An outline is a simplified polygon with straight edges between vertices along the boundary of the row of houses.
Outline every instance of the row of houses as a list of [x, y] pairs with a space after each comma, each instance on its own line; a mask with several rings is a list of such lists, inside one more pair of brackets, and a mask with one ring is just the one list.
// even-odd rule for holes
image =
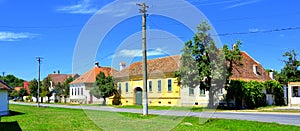
[[[149, 106], [206, 106], [209, 101], [209, 92], [199, 88], [181, 87], [178, 81], [174, 74], [174, 72], [179, 70], [180, 66], [180, 55], [176, 56], [169, 56], [161, 58], [153, 59], [147, 61], [148, 71], [148, 79], [147, 83], [148, 89]], [[89, 91], [95, 86], [96, 76], [101, 71], [105, 73], [105, 75], [112, 75], [117, 83], [117, 87], [121, 95], [121, 101], [122, 105], [141, 105], [143, 96], [142, 64], [142, 62], [137, 62], [133, 63], [128, 66], [123, 62], [120, 65], [119, 71], [110, 67], [101, 67], [98, 63], [90, 70], [72, 82], [70, 84], [70, 103], [99, 103], [103, 101], [102, 99], [98, 99], [90, 94]], [[239, 80], [248, 81], [253, 80], [262, 82], [273, 79], [273, 73], [268, 73], [259, 62], [254, 59], [248, 54], [245, 52], [241, 52], [243, 58], [241, 62], [242, 66], [235, 66], [232, 71], [233, 75], [229, 78], [232, 80]], [[223, 89], [218, 90], [218, 102], [222, 102], [224, 95], [227, 92]], [[285, 95], [289, 102], [289, 103], [298, 102], [294, 97], [287, 97], [290, 95]], [[273, 98], [270, 94], [267, 98], [267, 103], [272, 104], [273, 102]], [[294, 86], [289, 91], [295, 92], [293, 89], [300, 91], [299, 86]], [[112, 97], [107, 99], [108, 104], [112, 104]]]

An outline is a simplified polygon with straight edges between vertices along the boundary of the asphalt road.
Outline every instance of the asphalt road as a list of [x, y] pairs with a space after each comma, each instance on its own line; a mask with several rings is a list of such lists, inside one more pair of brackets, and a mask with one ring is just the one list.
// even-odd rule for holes
[[[268, 122], [274, 122], [282, 124], [293, 125], [300, 126], [300, 113], [287, 113], [265, 112], [192, 112], [184, 111], [164, 110], [149, 110], [149, 114], [165, 115], [178, 116], [190, 116], [206, 118], [220, 118], [227, 119], [248, 120], [253, 121]], [[114, 112], [125, 112], [138, 113], [142, 113], [142, 109], [131, 109], [117, 108], [106, 106], [73, 106], [67, 105], [45, 104], [41, 104], [41, 106], [55, 107], [64, 108], [76, 109], [93, 110], [109, 111]], [[30, 103], [10, 102], [10, 104], [15, 104], [26, 105], [37, 106], [37, 104]]]

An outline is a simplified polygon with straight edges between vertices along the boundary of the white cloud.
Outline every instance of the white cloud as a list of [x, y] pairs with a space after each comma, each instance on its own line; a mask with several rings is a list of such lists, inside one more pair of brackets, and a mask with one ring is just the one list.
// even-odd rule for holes
[[24, 39], [33, 38], [37, 36], [37, 34], [28, 33], [24, 32], [20, 33], [6, 32], [0, 32], [0, 41], [18, 41], [16, 40]]
[[89, 1], [91, 0], [85, 0], [78, 2], [78, 4], [66, 6], [64, 6], [57, 8], [57, 11], [60, 11], [73, 14], [92, 14], [98, 11], [98, 10], [97, 6], [95, 6]]
[[254, 29], [249, 29], [249, 32], [256, 32], [261, 31], [257, 28], [252, 28]]
[[228, 6], [224, 9], [229, 9], [242, 6], [255, 3], [259, 1], [260, 0], [250, 0], [252, 1], [248, 1], [239, 3], [229, 6]]
[[[116, 56], [119, 57], [142, 57], [142, 50], [134, 49], [132, 50], [124, 49], [118, 52], [114, 55], [110, 56], [111, 58]], [[156, 56], [163, 55], [165, 54], [163, 50], [159, 48], [151, 50], [147, 50], [147, 56]]]

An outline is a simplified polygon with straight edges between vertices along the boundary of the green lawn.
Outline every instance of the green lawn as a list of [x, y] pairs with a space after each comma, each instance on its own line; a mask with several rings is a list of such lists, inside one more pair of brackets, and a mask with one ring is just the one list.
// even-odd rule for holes
[[[203, 111], [203, 107], [185, 107], [169, 106], [149, 106], [148, 109], [159, 110], [175, 110], [190, 111], [199, 112]], [[138, 109], [142, 109], [143, 107], [144, 106], [134, 105], [125, 105], [121, 106], [114, 106], [112, 107], [121, 108], [129, 108]]]
[[73, 109], [56, 108], [46, 107], [39, 108], [31, 106], [10, 105], [12, 116], [1, 117], [0, 130], [12, 130], [13, 126], [9, 126], [2, 122], [12, 122], [16, 121], [23, 130], [93, 130], [102, 130], [100, 129], [109, 130], [171, 130], [218, 130], [300, 130], [300, 127], [287, 125], [282, 125], [274, 123], [264, 123], [249, 121], [232, 120], [216, 119], [201, 119], [194, 117], [186, 117], [164, 116], [151, 115], [147, 116], [143, 116], [139, 114], [98, 111], [87, 110]]

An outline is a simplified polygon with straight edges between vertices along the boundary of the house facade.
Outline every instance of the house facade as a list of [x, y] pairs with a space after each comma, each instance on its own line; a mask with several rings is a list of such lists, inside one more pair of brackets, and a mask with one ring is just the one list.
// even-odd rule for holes
[[102, 98], [98, 99], [90, 94], [90, 90], [94, 87], [95, 87], [96, 77], [100, 72], [103, 72], [106, 76], [108, 75], [112, 75], [112, 72], [116, 72], [116, 70], [110, 67], [102, 67], [97, 64], [99, 63], [96, 63], [94, 67], [84, 74], [82, 75], [78, 78], [73, 81], [74, 82], [69, 83], [70, 87], [70, 103], [84, 104], [101, 103], [103, 102]]
[[[232, 75], [229, 80], [238, 80], [249, 81], [253, 80], [256, 81], [263, 82], [267, 80], [271, 80], [271, 78], [268, 72], [264, 69], [262, 65], [248, 54], [246, 52], [242, 51], [241, 53], [242, 59], [239, 65], [234, 64], [233, 66]], [[209, 101], [209, 91], [203, 90], [204, 89], [201, 90], [199, 86], [195, 88], [185, 87], [181, 87], [181, 98], [182, 102], [181, 102], [183, 106], [207, 106]], [[224, 101], [224, 97], [226, 93], [225, 89], [222, 87], [216, 91], [215, 96], [217, 98], [213, 101], [219, 103], [225, 102]], [[273, 100], [272, 96], [268, 95], [267, 96], [268, 101], [273, 101]], [[234, 99], [231, 103], [235, 103]]]
[[298, 106], [299, 108], [300, 104], [300, 82], [289, 82], [288, 85], [288, 90], [287, 88], [288, 92], [288, 106]]
[[[168, 106], [181, 105], [180, 96], [180, 87], [178, 83], [177, 79], [173, 73], [178, 70], [180, 61], [180, 56], [167, 56], [169, 57], [160, 58], [147, 61], [147, 68], [148, 78], [147, 82], [148, 92], [148, 104], [151, 106]], [[113, 73], [114, 78], [117, 82], [117, 87], [121, 96], [121, 101], [122, 105], [142, 105], [143, 94], [144, 92], [143, 83], [142, 62], [136, 62], [127, 67], [124, 67], [124, 63], [120, 63], [120, 71], [114, 74]], [[113, 99], [109, 99], [109, 103], [111, 103]]]
[[73, 77], [71, 78], [76, 79], [80, 76], [77, 74], [61, 74], [59, 70], [58, 69], [57, 73], [55, 72], [52, 74], [48, 74], [48, 77], [52, 78], [51, 79], [50, 86], [51, 84], [50, 90], [53, 92], [51, 97], [50, 98], [50, 102], [59, 101], [61, 101], [70, 102], [69, 98], [66, 98], [61, 96], [57, 96], [55, 91], [52, 90], [56, 88], [54, 87], [59, 84], [63, 84], [68, 78]]
[[0, 116], [7, 115], [9, 115], [9, 98], [8, 100], [9, 91], [12, 90], [12, 87], [11, 87], [4, 82], [2, 81], [0, 81]]
[[[148, 105], [153, 106], [207, 106], [209, 102], [209, 91], [200, 88], [199, 86], [195, 88], [187, 87], [180, 86], [175, 75], [175, 71], [178, 71], [180, 67], [180, 56], [168, 56], [168, 57], [153, 59], [147, 61], [147, 67], [148, 78], [147, 82], [148, 92]], [[142, 67], [142, 62], [136, 62], [124, 68], [124, 63], [120, 63], [120, 71], [113, 75], [117, 83], [117, 87], [121, 95], [121, 101], [122, 105], [142, 105], [143, 92]], [[241, 52], [242, 57], [241, 66], [234, 65], [232, 73], [231, 80], [239, 80], [248, 81], [253, 80], [261, 82], [271, 79], [268, 72], [262, 67], [262, 65], [245, 52]], [[226, 91], [222, 87], [216, 91], [215, 97], [217, 103], [223, 102]], [[110, 99], [109, 103], [112, 103], [112, 99]]]

